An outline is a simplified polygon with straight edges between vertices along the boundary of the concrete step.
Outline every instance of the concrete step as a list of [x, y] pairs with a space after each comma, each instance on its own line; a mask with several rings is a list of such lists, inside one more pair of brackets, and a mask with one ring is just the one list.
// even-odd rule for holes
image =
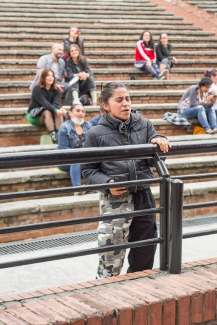
[[[55, 2], [51, 3], [43, 3], [37, 2], [34, 3], [34, 7], [36, 7], [39, 9], [47, 10], [50, 9], [54, 10], [59, 9], [57, 10], [70, 9], [84, 9], [88, 10], [97, 9], [107, 10], [109, 6], [105, 3], [89, 2], [84, 2], [80, 1], [80, 2], [75, 4], [69, 1], [68, 2], [62, 1], [64, 2], [60, 1], [62, 2], [56, 3]], [[124, 8], [126, 10], [132, 10], [132, 8], [137, 10], [140, 9], [142, 10], [147, 8], [152, 9], [152, 8], [156, 8], [156, 5], [149, 2], [143, 2], [145, 1], [136, 3], [127, 2], [126, 4], [118, 2], [114, 2], [113, 1], [112, 6], [109, 7], [109, 10], [115, 10]], [[20, 3], [18, 8], [32, 9], [33, 4], [31, 3]], [[14, 3], [1, 3], [1, 8], [6, 8], [10, 9], [14, 7]]]
[[[175, 90], [184, 89], [188, 88], [189, 86], [197, 83], [200, 79], [197, 80], [194, 79], [190, 80], [156, 80], [158, 81], [152, 80], [125, 80], [124, 83], [128, 88], [130, 90], [152, 90], [153, 88], [157, 90], [167, 90], [171, 89]], [[0, 81], [0, 94], [15, 93], [30, 93], [29, 88], [30, 85], [32, 81]], [[98, 80], [100, 81], [96, 81], [96, 85], [99, 92], [101, 88], [101, 83], [106, 83], [106, 81]]]
[[[118, 35], [116, 36], [122, 35], [126, 36], [129, 35], [135, 36], [135, 34], [138, 34], [138, 37], [141, 33], [141, 29], [139, 30], [130, 29], [126, 25], [125, 28], [119, 29], [108, 29], [108, 27], [104, 28], [99, 27], [96, 29], [91, 29], [91, 36], [90, 33], [90, 29], [84, 28], [82, 30], [82, 37], [86, 38], [86, 34], [92, 37], [95, 36]], [[25, 28], [25, 33], [29, 38], [33, 33], [33, 36], [36, 32], [49, 37], [54, 35], [56, 37], [60, 35], [63, 37], [69, 36], [68, 35], [66, 28], [62, 29], [58, 28], [40, 28], [36, 26], [35, 28]], [[178, 36], [182, 35], [183, 37], [188, 36], [194, 37], [199, 36], [211, 36], [215, 34], [213, 32], [209, 32], [198, 30], [182, 30], [181, 29], [170, 30], [168, 26], [166, 29], [164, 25], [164, 32], [168, 34], [171, 40], [172, 35]], [[19, 34], [24, 32], [23, 27], [18, 28], [9, 26], [11, 27], [7, 27], [1, 28], [1, 33], [15, 34]], [[153, 35], [157, 40], [162, 30], [162, 26], [160, 26], [152, 30]]]
[[[122, 55], [120, 54], [118, 59], [114, 59], [112, 58], [108, 59], [104, 58], [92, 59], [93, 58], [88, 59], [89, 64], [92, 69], [97, 68], [102, 68], [106, 69], [116, 67], [117, 69], [129, 67], [130, 68], [134, 66], [134, 60], [132, 54], [130, 59], [122, 58]], [[15, 68], [32, 69], [36, 68], [37, 63], [38, 59], [0, 59], [0, 69], [14, 69]], [[212, 58], [198, 59], [197, 58], [191, 59], [179, 59], [178, 64], [179, 68], [186, 67], [204, 67], [205, 70], [208, 67], [217, 65], [217, 61], [216, 57]]]
[[[100, 29], [105, 30], [120, 30], [120, 31], [129, 27], [125, 24], [121, 24], [121, 21], [117, 21], [117, 22], [111, 25], [109, 24], [107, 25], [98, 23], [96, 24], [89, 24], [82, 25], [80, 22], [78, 26], [82, 33], [85, 31], [87, 32], [91, 29], [92, 31]], [[202, 30], [202, 27], [192, 26], [188, 24], [186, 25], [184, 20], [182, 25], [178, 24], [177, 26], [175, 21], [173, 25], [172, 26], [170, 22], [163, 21], [162, 24], [158, 23], [150, 22], [151, 28], [152, 31], [159, 30], [163, 28], [168, 29], [169, 27], [169, 31], [174, 30], [189, 30], [187, 31], [194, 30]], [[64, 29], [64, 34], [65, 32], [66, 24], [64, 23], [59, 22], [51, 23], [53, 22], [48, 23], [46, 22], [42, 23], [38, 22], [25, 22], [25, 28], [30, 27], [36, 29], [42, 29], [46, 28], [48, 30], [52, 29], [56, 30], [61, 28]], [[3, 22], [0, 22], [0, 26], [2, 26], [5, 28], [23, 28], [24, 23], [15, 21], [7, 21]], [[136, 22], [131, 25], [131, 30], [135, 31], [134, 32], [139, 34], [141, 31], [141, 26], [137, 24], [136, 25]], [[143, 25], [145, 25], [145, 21], [144, 19]]]
[[[19, 225], [25, 223], [26, 224], [34, 222], [36, 223], [41, 222], [61, 220], [65, 220], [73, 218], [86, 217], [95, 215], [99, 215], [99, 195], [97, 193], [80, 196], [70, 196], [36, 199], [14, 202], [1, 203], [0, 215], [1, 225], [2, 227]], [[188, 183], [184, 184], [184, 203], [188, 204], [191, 203], [211, 201], [216, 200], [217, 188], [217, 181], [210, 181], [208, 182], [202, 182]], [[59, 233], [94, 229], [97, 227], [97, 223], [89, 223], [82, 226], [66, 227], [62, 227], [59, 229], [54, 229], [45, 230], [29, 233], [24, 232], [20, 233], [20, 237], [16, 236], [16, 240], [22, 240], [27, 238], [45, 236]], [[217, 207], [212, 207], [210, 208], [203, 208], [191, 210], [185, 210], [183, 214], [186, 217], [195, 217], [199, 215], [209, 215], [217, 212]], [[0, 242], [8, 242], [14, 240], [13, 234], [0, 236]], [[159, 187], [153, 187], [152, 190], [158, 206], [159, 200]]]
[[[34, 42], [14, 42], [10, 41], [4, 42], [0, 41], [0, 51], [7, 50], [10, 56], [11, 50], [15, 51], [16, 54], [20, 51], [25, 51], [26, 55], [29, 51], [33, 51], [39, 53], [38, 57], [41, 55], [49, 53], [53, 42], [44, 42], [40, 43]], [[85, 53], [89, 53], [86, 51], [100, 51], [103, 55], [102, 50], [108, 51], [108, 49], [122, 51], [134, 51], [135, 47], [135, 42], [119, 43], [92, 43], [94, 42], [89, 43], [85, 41]], [[217, 48], [217, 44], [213, 43], [203, 44], [190, 43], [192, 44], [174, 43], [173, 46], [173, 51], [197, 51], [199, 52], [203, 50], [203, 48], [206, 52], [208, 48], [210, 52]]]
[[[144, 103], [145, 104], [150, 103], [154, 104], [159, 103], [171, 103], [178, 102], [184, 92], [184, 89], [180, 90], [153, 90], [141, 91], [131, 90], [130, 93], [131, 99], [134, 104], [140, 104]], [[0, 94], [0, 108], [7, 107], [20, 107], [27, 106], [29, 103], [31, 97], [31, 93], [13, 93], [15, 94], [8, 93], [10, 94]]]
[[[96, 81], [101, 80], [105, 82], [112, 80], [129, 80], [131, 76], [135, 76], [136, 79], [141, 80], [152, 80], [152, 76], [140, 70], [135, 68], [131, 65], [130, 67], [125, 69], [121, 68], [118, 69], [114, 68], [105, 69], [101, 68], [97, 68], [91, 69], [94, 74], [94, 78]], [[33, 80], [35, 76], [36, 69], [19, 69], [0, 69], [0, 80], [10, 81], [27, 80]], [[206, 65], [202, 65], [205, 67], [196, 68], [198, 67], [193, 68], [189, 67], [190, 68], [173, 68], [171, 74], [171, 78], [176, 80], [191, 79], [195, 78], [197, 79], [202, 77], [207, 67]]]
[[[47, 40], [54, 42], [62, 42], [64, 37], [68, 35], [49, 35], [49, 38], [47, 35], [33, 34], [22, 33], [18, 34], [14, 33], [0, 33], [1, 41], [14, 41], [16, 42], [24, 39], [29, 42], [37, 41], [40, 40], [40, 42], [47, 42]], [[124, 36], [115, 36], [111, 35], [101, 36], [97, 36], [85, 35], [85, 41], [87, 40], [98, 43], [108, 41], [108, 42], [121, 43], [129, 42], [129, 40], [135, 42], [133, 47], [134, 49], [136, 41], [139, 39], [140, 35]], [[207, 37], [215, 34], [212, 32], [205, 32], [208, 34], [205, 36], [200, 36], [190, 37], [188, 34], [183, 40], [183, 33], [179, 36], [170, 35], [170, 41], [173, 45], [181, 42], [183, 45], [183, 41], [186, 43], [199, 42], [203, 44], [209, 43], [217, 41], [217, 37]], [[154, 39], [157, 43], [159, 36], [158, 34], [154, 35]]]
[[[146, 104], [142, 104], [138, 103], [140, 104], [132, 104], [132, 108], [133, 110], [137, 110], [143, 113], [143, 116], [144, 114], [146, 118], [162, 118], [167, 111], [175, 113], [177, 112], [177, 103], [162, 103], [150, 104], [144, 103]], [[10, 124], [25, 124], [27, 123], [26, 118], [27, 107], [17, 107], [15, 108], [1, 108], [0, 111], [0, 125], [3, 124], [5, 125]], [[98, 115], [99, 110], [99, 106], [85, 106], [86, 114], [86, 120], [88, 120]]]
[[[19, 146], [1, 147], [0, 150], [0, 154], [13, 153], [29, 152], [40, 151], [55, 150], [57, 145], [53, 144], [48, 144], [50, 145], [29, 145]], [[188, 134], [186, 135], [167, 136], [167, 137], [170, 142], [187, 141], [191, 141], [208, 140], [212, 140], [217, 138], [217, 135], [201, 134], [194, 135], [192, 134]], [[191, 157], [195, 156], [197, 155], [191, 155], [193, 156]]]
[[[55, 167], [50, 168], [37, 169], [25, 170], [16, 170], [12, 171], [0, 172], [0, 189], [1, 193], [16, 192], [38, 190], [53, 188], [58, 188], [67, 187], [71, 186], [71, 182], [69, 173], [63, 172]], [[179, 178], [179, 175], [183, 175], [194, 174], [196, 168], [197, 174], [203, 173], [207, 173], [216, 172], [217, 164], [217, 156], [198, 156], [196, 157], [180, 158], [166, 159], [165, 162], [171, 176], [175, 175]], [[196, 180], [191, 180], [191, 182], [198, 181], [204, 181], [204, 179], [200, 179]], [[158, 177], [157, 173], [155, 171], [155, 177]], [[214, 181], [215, 179], [209, 179]]]
[[[36, 145], [40, 144], [40, 139], [42, 134], [47, 134], [45, 127], [41, 127], [35, 126], [28, 124], [0, 124], [0, 147], [17, 146]], [[174, 125], [162, 119], [150, 119], [152, 122], [157, 132], [164, 135], [169, 136], [186, 135], [186, 131], [180, 126]], [[194, 126], [198, 124], [197, 120], [193, 120], [191, 130], [190, 128], [189, 134], [191, 134]]]
[[[36, 50], [8, 50], [0, 50], [0, 58], [1, 66], [5, 61], [5, 65], [9, 63], [10, 64], [14, 64], [11, 59], [23, 60], [27, 60], [26, 63], [29, 64], [32, 62], [28, 60], [38, 60], [39, 56], [46, 54], [46, 49], [39, 50], [35, 49]], [[134, 49], [130, 50], [129, 49], [125, 50], [116, 50], [118, 51], [106, 50], [102, 51], [96, 50], [85, 50], [85, 55], [89, 60], [98, 58], [103, 59], [120, 59], [120, 57], [124, 59], [133, 59], [135, 51]], [[188, 59], [205, 59], [203, 60], [210, 59], [216, 59], [216, 52], [214, 48], [210, 51], [189, 51], [191, 50], [179, 51], [173, 50], [171, 55], [176, 57], [181, 60]], [[16, 64], [23, 64], [26, 62], [21, 62]], [[31, 61], [34, 62], [36, 61]]]

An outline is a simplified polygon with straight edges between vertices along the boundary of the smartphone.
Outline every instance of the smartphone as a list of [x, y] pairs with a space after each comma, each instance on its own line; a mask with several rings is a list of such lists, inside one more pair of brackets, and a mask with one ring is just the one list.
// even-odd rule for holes
[[114, 182], [122, 182], [127, 181], [127, 179], [126, 175], [113, 175]]

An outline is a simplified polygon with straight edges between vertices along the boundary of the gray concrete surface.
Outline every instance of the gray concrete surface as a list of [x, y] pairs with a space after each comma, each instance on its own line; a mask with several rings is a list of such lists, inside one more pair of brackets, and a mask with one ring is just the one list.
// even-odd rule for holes
[[[55, 261], [36, 264], [4, 269], [0, 269], [0, 295], [32, 291], [39, 289], [55, 287], [94, 279], [96, 271], [98, 259], [97, 255], [84, 256], [86, 257], [73, 258]], [[217, 257], [217, 234], [202, 237], [183, 240], [183, 254], [182, 263], [187, 262], [215, 257]], [[98, 246], [96, 241], [71, 247], [67, 247], [24, 253], [16, 254], [5, 256], [0, 256], [0, 262], [16, 259], [21, 259], [36, 256], [62, 252], [67, 252], [72, 250], [78, 250], [90, 248]], [[183, 230], [184, 233], [217, 228], [217, 218], [210, 219], [202, 224], [199, 222], [191, 221], [185, 224]], [[155, 260], [154, 267], [159, 267], [159, 249], [157, 249]], [[125, 273], [127, 268], [127, 258], [125, 261], [122, 273]]]

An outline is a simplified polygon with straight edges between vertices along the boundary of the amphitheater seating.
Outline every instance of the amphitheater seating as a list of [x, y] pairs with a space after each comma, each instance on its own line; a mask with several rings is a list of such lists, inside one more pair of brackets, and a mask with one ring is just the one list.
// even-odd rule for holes
[[[184, 21], [182, 17], [175, 16], [172, 12], [167, 12], [164, 7], [160, 8], [148, 0], [136, 1], [125, 0], [120, 3], [112, 0], [96, 1], [82, 1], [75, 3], [70, 1], [42, 0], [35, 1], [31, 0], [2, 0], [0, 10], [0, 154], [44, 150], [54, 150], [56, 145], [40, 145], [40, 136], [47, 133], [45, 128], [32, 126], [26, 122], [25, 115], [30, 97], [30, 92], [28, 88], [35, 75], [36, 63], [39, 57], [50, 52], [51, 44], [57, 41], [61, 42], [68, 32], [68, 27], [72, 24], [80, 27], [85, 43], [85, 54], [90, 62], [90, 66], [94, 73], [98, 90], [101, 82], [105, 83], [112, 80], [121, 80], [128, 86], [133, 104], [133, 108], [141, 111], [142, 115], [151, 119], [157, 131], [168, 136], [171, 141], [189, 141], [200, 139], [216, 139], [217, 135], [205, 135], [193, 136], [191, 127], [189, 134], [180, 127], [175, 126], [162, 119], [165, 112], [176, 112], [177, 103], [186, 88], [197, 83], [206, 68], [217, 66], [216, 52], [217, 44], [217, 39], [214, 32], [203, 31], [202, 27], [195, 27], [191, 21]], [[77, 197], [65, 196], [36, 199], [1, 203], [0, 222], [1, 226], [23, 223], [70, 218], [72, 212], [75, 217], [82, 214], [87, 216], [98, 213], [98, 194]], [[180, 64], [172, 69], [171, 80], [165, 81], [152, 81], [150, 76], [134, 68], [133, 64], [135, 44], [142, 30], [148, 28], [153, 32], [155, 42], [162, 31], [166, 31], [173, 46], [173, 55], [178, 58]], [[0, 192], [22, 191], [56, 187], [70, 186], [69, 174], [58, 171], [55, 166], [51, 168], [34, 168], [27, 170], [13, 170], [0, 172]], [[176, 175], [216, 171], [217, 155], [192, 155], [191, 157], [173, 158], [167, 159], [167, 165], [171, 175]], [[217, 192], [217, 186], [214, 179], [185, 184], [185, 203], [212, 200]], [[34, 234], [23, 234], [23, 237], [0, 237], [0, 242], [52, 234], [39, 232]], [[187, 217], [205, 213], [210, 214], [216, 212], [214, 208], [207, 210], [185, 211]], [[82, 227], [69, 228], [59, 231], [71, 231], [92, 229], [96, 224], [89, 224]], [[87, 119], [97, 115], [99, 107], [87, 107]], [[153, 188], [155, 197], [158, 198], [158, 187]], [[136, 80], [129, 80], [132, 75]], [[193, 120], [193, 126], [198, 123]]]

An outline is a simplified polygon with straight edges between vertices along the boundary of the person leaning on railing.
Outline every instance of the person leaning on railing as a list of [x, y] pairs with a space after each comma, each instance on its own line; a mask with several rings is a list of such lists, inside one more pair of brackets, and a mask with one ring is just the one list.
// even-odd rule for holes
[[[178, 105], [178, 114], [183, 117], [187, 119], [198, 119], [201, 125], [205, 130], [207, 134], [217, 133], [217, 129], [216, 116], [215, 111], [211, 108], [213, 104], [213, 95], [209, 95], [209, 90], [212, 84], [212, 79], [205, 77], [201, 79], [198, 85], [193, 85], [188, 88], [183, 95]], [[209, 124], [208, 122], [209, 119]]]
[[67, 114], [66, 110], [62, 108], [61, 99], [61, 94], [59, 90], [56, 85], [54, 71], [46, 67], [41, 73], [39, 81], [33, 89], [29, 106], [26, 117], [30, 124], [40, 126], [45, 125], [48, 131], [53, 143], [58, 143], [58, 138], [57, 133], [61, 124], [63, 123], [63, 117]]
[[[163, 152], [168, 152], [170, 145], [165, 136], [157, 134], [150, 120], [141, 117], [140, 112], [131, 112], [131, 102], [128, 90], [123, 83], [111, 82], [104, 87], [101, 93], [101, 105], [104, 109], [104, 113], [101, 117], [98, 126], [91, 128], [85, 141], [84, 148], [136, 145], [150, 143], [157, 144]], [[155, 214], [145, 215], [145, 216], [127, 219], [123, 218], [100, 222], [98, 228], [98, 238], [99, 246], [114, 245], [124, 243], [157, 237], [156, 218]], [[113, 183], [115, 179], [120, 181], [142, 179], [149, 179], [153, 178], [153, 174], [150, 168], [153, 164], [153, 160], [142, 159], [130, 160], [112, 161], [97, 163], [88, 163], [81, 166], [83, 176], [84, 176], [89, 184]], [[155, 208], [155, 200], [148, 185], [144, 186], [130, 187], [123, 187], [106, 190], [101, 194], [100, 201], [100, 206], [101, 214], [119, 213], [151, 208]], [[125, 254], [125, 250], [117, 251], [103, 253], [99, 255], [99, 265], [97, 274], [97, 278], [114, 276], [120, 273], [123, 265]], [[152, 268], [153, 266], [156, 245], [152, 245], [131, 249], [128, 257], [129, 263], [128, 273]]]

